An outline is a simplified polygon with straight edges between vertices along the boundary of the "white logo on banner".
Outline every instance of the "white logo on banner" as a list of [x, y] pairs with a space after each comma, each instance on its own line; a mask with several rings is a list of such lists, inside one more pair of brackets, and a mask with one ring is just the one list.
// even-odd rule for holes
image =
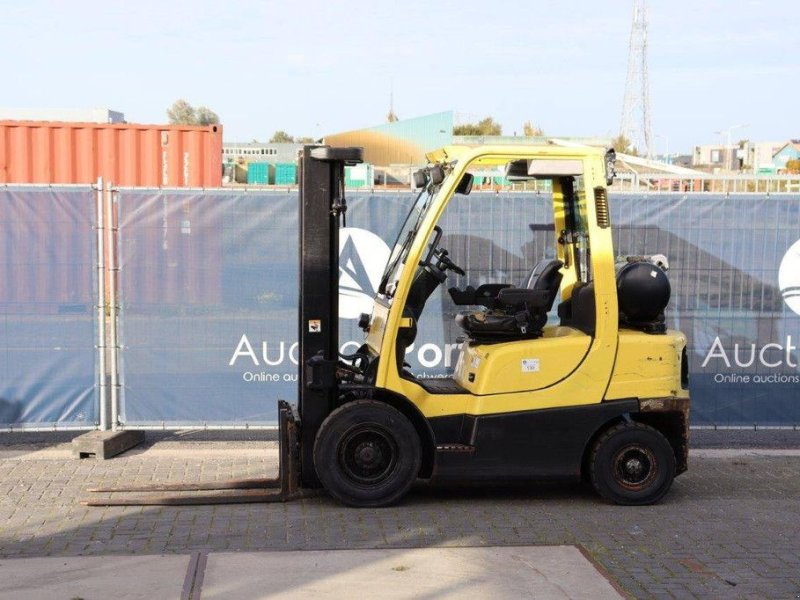
[[339, 277], [339, 318], [356, 319], [362, 313], [371, 313], [374, 298], [382, 275], [390, 255], [390, 249], [381, 238], [369, 231], [358, 228], [345, 228], [340, 231], [339, 256], [340, 260]]
[[782, 260], [779, 270], [778, 279], [781, 292], [788, 307], [797, 314], [800, 315], [800, 240], [798, 240], [788, 250]]

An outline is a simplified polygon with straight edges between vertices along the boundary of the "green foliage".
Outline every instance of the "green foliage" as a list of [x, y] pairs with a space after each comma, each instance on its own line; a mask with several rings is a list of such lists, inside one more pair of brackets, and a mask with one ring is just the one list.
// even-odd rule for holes
[[170, 124], [177, 125], [204, 125], [218, 124], [220, 121], [219, 116], [209, 108], [202, 106], [195, 108], [189, 102], [184, 99], [179, 99], [173, 103], [171, 107], [167, 109], [167, 116]]
[[523, 125], [523, 133], [525, 137], [541, 137], [545, 135], [544, 131], [540, 126], [534, 125], [528, 119]]
[[628, 154], [634, 156], [639, 156], [639, 153], [637, 149], [631, 145], [631, 142], [622, 134], [621, 134], [611, 140], [611, 146], [616, 152], [621, 153]]
[[453, 134], [459, 136], [497, 136], [502, 135], [502, 128], [500, 124], [495, 121], [492, 117], [487, 117], [475, 124], [469, 123], [458, 125], [453, 128]]
[[210, 109], [204, 106], [201, 106], [196, 109], [196, 125], [206, 125], [219, 124], [220, 120], [218, 115]]
[[176, 100], [171, 107], [167, 109], [167, 116], [170, 124], [177, 125], [191, 125], [195, 123], [196, 117], [195, 109], [184, 99]]
[[311, 137], [306, 136], [304, 137], [300, 137], [296, 139], [296, 143], [303, 144], [312, 144], [316, 141]]
[[269, 143], [292, 143], [295, 141], [294, 137], [290, 135], [286, 132], [282, 130], [277, 130], [272, 136], [269, 141]]

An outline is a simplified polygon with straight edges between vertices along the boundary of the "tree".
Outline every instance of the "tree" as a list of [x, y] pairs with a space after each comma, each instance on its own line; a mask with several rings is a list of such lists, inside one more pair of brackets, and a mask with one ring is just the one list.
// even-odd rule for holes
[[616, 152], [621, 153], [628, 154], [634, 156], [639, 156], [638, 150], [632, 146], [630, 141], [622, 134], [620, 134], [611, 140], [611, 146]]
[[455, 126], [453, 130], [453, 134], [459, 136], [498, 136], [502, 134], [502, 128], [500, 124], [495, 121], [492, 117], [486, 117], [476, 124], [468, 123]]
[[523, 133], [525, 137], [541, 137], [545, 135], [544, 131], [541, 127], [534, 125], [528, 119], [523, 125]]
[[394, 109], [390, 109], [390, 110], [386, 117], [388, 123], [398, 122], [399, 118], [393, 110]]
[[219, 124], [220, 120], [218, 115], [210, 109], [204, 106], [201, 106], [196, 109], [196, 125], [206, 125]]
[[286, 132], [282, 130], [277, 130], [272, 136], [269, 141], [269, 143], [292, 143], [295, 141], [293, 137]]
[[785, 167], [785, 172], [788, 174], [800, 174], [800, 159], [794, 159], [792, 160], [788, 160]]
[[170, 124], [177, 125], [193, 125], [196, 121], [196, 110], [184, 99], [178, 99], [171, 107], [167, 109], [167, 115]]
[[184, 99], [178, 99], [167, 111], [168, 120], [170, 124], [179, 125], [205, 125], [218, 124], [220, 121], [218, 115], [209, 108], [202, 106], [195, 108], [189, 102]]
[[295, 140], [297, 144], [312, 144], [316, 141], [311, 137], [306, 136], [304, 137], [300, 137]]

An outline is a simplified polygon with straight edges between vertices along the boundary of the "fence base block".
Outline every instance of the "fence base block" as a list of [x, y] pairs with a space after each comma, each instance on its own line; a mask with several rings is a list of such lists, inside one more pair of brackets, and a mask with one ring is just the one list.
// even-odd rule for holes
[[85, 458], [108, 459], [120, 454], [144, 442], [145, 436], [145, 431], [129, 430], [121, 431], [92, 431], [72, 439], [72, 453], [74, 458]]

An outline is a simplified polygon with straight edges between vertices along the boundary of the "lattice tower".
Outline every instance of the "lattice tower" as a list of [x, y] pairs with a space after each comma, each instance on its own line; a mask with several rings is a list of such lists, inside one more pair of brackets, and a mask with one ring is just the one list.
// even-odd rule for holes
[[620, 131], [621, 135], [625, 136], [638, 151], [649, 158], [653, 157], [653, 140], [650, 121], [650, 107], [647, 56], [647, 6], [645, 0], [634, 0], [633, 20], [630, 37], [627, 75], [623, 108]]

